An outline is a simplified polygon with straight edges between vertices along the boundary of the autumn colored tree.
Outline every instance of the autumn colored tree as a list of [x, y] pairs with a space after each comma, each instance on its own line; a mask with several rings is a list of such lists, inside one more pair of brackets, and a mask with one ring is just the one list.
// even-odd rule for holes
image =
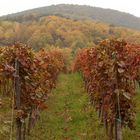
[[[46, 16], [40, 17], [37, 21], [33, 14], [32, 16], [31, 14], [31, 20], [33, 18], [34, 19], [33, 20], [29, 22], [24, 22], [4, 21], [0, 21], [0, 45], [4, 46], [5, 45], [11, 45], [16, 41], [24, 43], [26, 43], [30, 46], [37, 50], [47, 45], [51, 45], [58, 46], [62, 48], [71, 48], [75, 51], [76, 49], [80, 47], [81, 48], [89, 46], [89, 44], [96, 44], [96, 45], [101, 41], [108, 38], [124, 38], [128, 42], [132, 43], [133, 42], [140, 43], [140, 37], [139, 39], [140, 33], [139, 31], [138, 31], [127, 28], [119, 27], [112, 25], [93, 20], [76, 20], [68, 19], [56, 16]], [[30, 18], [29, 17], [25, 15], [26, 18]]]

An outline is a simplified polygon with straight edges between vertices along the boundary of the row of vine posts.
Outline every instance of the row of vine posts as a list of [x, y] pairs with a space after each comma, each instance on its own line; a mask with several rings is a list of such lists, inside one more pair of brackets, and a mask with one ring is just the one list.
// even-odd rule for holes
[[122, 130], [123, 126], [127, 126], [131, 129], [134, 129], [135, 109], [135, 105], [133, 101], [133, 96], [134, 98], [135, 92], [136, 84], [139, 83], [140, 71], [140, 45], [133, 44], [129, 44], [123, 40], [108, 39], [103, 41], [98, 45], [92, 48], [87, 48], [79, 49], [75, 58], [74, 71], [79, 71], [82, 75], [85, 82], [85, 86], [90, 96], [91, 102], [95, 107], [98, 113], [99, 113], [99, 117], [101, 121], [104, 125], [106, 129], [106, 132], [110, 140], [114, 139], [117, 140], [123, 140], [122, 134]]
[[[25, 140], [27, 135], [30, 135], [30, 130], [34, 127], [36, 122], [39, 118], [39, 113], [42, 109], [46, 109], [47, 108], [46, 103], [48, 96], [48, 95], [52, 88], [54, 88], [56, 83], [57, 77], [60, 71], [63, 71], [64, 67], [64, 58], [61, 50], [50, 50], [42, 49], [37, 52], [34, 52], [29, 46], [18, 43], [14, 45], [9, 47], [1, 47], [0, 50], [0, 72], [1, 76], [0, 79], [0, 83], [1, 91], [3, 95], [9, 97], [13, 96], [11, 99], [14, 105], [12, 107], [13, 112], [14, 110], [13, 116], [11, 116], [14, 120], [11, 121], [11, 123], [16, 123], [16, 132], [13, 128], [15, 124], [11, 124], [12, 128], [11, 129], [11, 133], [10, 140], [12, 140], [14, 136], [15, 138], [16, 136], [16, 140]], [[13, 92], [13, 95], [11, 95], [11, 92]]]

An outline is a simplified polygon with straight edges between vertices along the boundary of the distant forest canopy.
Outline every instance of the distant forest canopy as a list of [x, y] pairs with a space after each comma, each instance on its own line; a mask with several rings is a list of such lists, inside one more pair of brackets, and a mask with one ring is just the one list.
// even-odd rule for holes
[[97, 21], [107, 22], [108, 23], [113, 24], [117, 26], [123, 26], [135, 29], [140, 30], [140, 18], [139, 18], [127, 13], [116, 11], [117, 10], [106, 9], [95, 7], [85, 6], [75, 5], [61, 4], [59, 5], [55, 5], [44, 7], [34, 9], [21, 12], [5, 16], [1, 17], [1, 20], [7, 20], [20, 22], [24, 22], [29, 21], [36, 20], [36, 21], [40, 19], [40, 17], [49, 16], [56, 15], [54, 16], [59, 16], [67, 18], [79, 20], [80, 19], [93, 19]]
[[94, 20], [76, 20], [68, 19], [56, 16], [45, 16], [38, 19], [39, 20], [34, 20], [26, 22], [22, 22], [22, 23], [14, 21], [0, 21], [0, 46], [9, 45], [11, 45], [16, 42], [21, 42], [29, 45], [35, 49], [38, 50], [39, 48], [52, 46], [53, 47], [70, 48], [74, 51], [78, 48], [88, 47], [92, 47], [97, 44], [104, 39], [111, 38], [122, 38], [129, 42], [134, 43], [140, 43], [140, 32], [138, 31], [127, 28], [122, 27], [118, 27], [111, 24], [108, 24]]

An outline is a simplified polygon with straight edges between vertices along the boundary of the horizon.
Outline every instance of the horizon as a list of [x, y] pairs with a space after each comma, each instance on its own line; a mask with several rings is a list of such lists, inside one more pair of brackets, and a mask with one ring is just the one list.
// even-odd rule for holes
[[[76, 2], [70, 2], [72, 3], [66, 2], [63, 1], [68, 1], [66, 0], [58, 0], [64, 2], [62, 3], [57, 1], [57, 2], [54, 0], [50, 2], [51, 1], [45, 1], [39, 0], [41, 1], [35, 1], [33, 5], [32, 1], [34, 0], [26, 1], [28, 0], [23, 1], [13, 0], [13, 1], [10, 5], [8, 4], [7, 3], [8, 0], [4, 0], [6, 1], [0, 2], [0, 16], [4, 16], [17, 13], [34, 9], [44, 7], [55, 5], [66, 4], [70, 4], [84, 6], [96, 7], [106, 9], [116, 10], [117, 11], [127, 13], [139, 18], [140, 18], [140, 11], [138, 7], [140, 6], [136, 5], [135, 6], [136, 8], [127, 7], [124, 8], [124, 6], [126, 0], [122, 1], [124, 2], [124, 5], [120, 0], [116, 2], [111, 3], [111, 0], [107, 0], [106, 3], [100, 3], [101, 0], [98, 0], [98, 3], [97, 0], [94, 1], [94, 5], [92, 0], [90, 0], [87, 2], [81, 1], [81, 3], [80, 4], [80, 0], [76, 0]], [[126, 4], [133, 6], [131, 3], [132, 1], [130, 1]], [[137, 0], [133, 0], [133, 2], [136, 4], [134, 1], [136, 1]], [[107, 1], [110, 1], [108, 4]], [[115, 8], [114, 6], [115, 4]], [[134, 9], [136, 10], [133, 10]]]

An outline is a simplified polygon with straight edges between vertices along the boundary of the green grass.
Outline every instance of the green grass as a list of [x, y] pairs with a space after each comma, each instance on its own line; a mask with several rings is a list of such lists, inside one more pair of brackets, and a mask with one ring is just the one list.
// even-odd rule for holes
[[10, 105], [11, 101], [10, 98], [4, 97], [2, 99], [2, 105], [0, 107], [0, 140], [9, 140], [10, 136], [10, 132], [11, 120], [11, 103]]
[[87, 93], [85, 93], [84, 86], [81, 79], [80, 75], [76, 73], [77, 74], [62, 74], [60, 75], [56, 89], [53, 90], [52, 93], [49, 98], [48, 103], [48, 109], [47, 111], [42, 113], [41, 115], [41, 119], [40, 120], [32, 132], [31, 136], [28, 140], [100, 140], [104, 138], [104, 140], [106, 140], [105, 133], [103, 126], [99, 123], [96, 112], [95, 112], [93, 107], [90, 105]]
[[140, 87], [138, 86], [136, 90], [136, 96], [134, 97], [134, 101], [136, 105], [136, 111], [135, 126], [136, 126], [135, 130], [130, 130], [129, 128], [125, 128], [123, 132], [123, 136], [124, 140], [140, 140]]
[[[107, 137], [105, 135], [105, 131], [103, 125], [101, 125], [97, 116], [97, 114], [91, 104], [90, 105], [88, 94], [85, 92], [84, 85], [80, 76], [77, 72], [73, 74], [61, 74], [58, 79], [57, 85], [56, 87], [49, 96], [47, 103], [48, 109], [41, 112], [40, 121], [39, 119], [35, 127], [32, 131], [30, 136], [26, 138], [28, 139], [26, 140], [107, 140]], [[11, 118], [11, 112], [10, 99], [4, 97], [3, 100], [3, 104], [1, 108], [0, 106], [0, 140], [9, 140], [10, 124], [9, 122]], [[134, 101], [136, 104], [136, 128], [135, 130], [131, 130], [128, 128], [123, 129], [123, 140], [140, 140], [140, 90], [138, 87], [137, 89], [137, 94], [134, 99]]]

